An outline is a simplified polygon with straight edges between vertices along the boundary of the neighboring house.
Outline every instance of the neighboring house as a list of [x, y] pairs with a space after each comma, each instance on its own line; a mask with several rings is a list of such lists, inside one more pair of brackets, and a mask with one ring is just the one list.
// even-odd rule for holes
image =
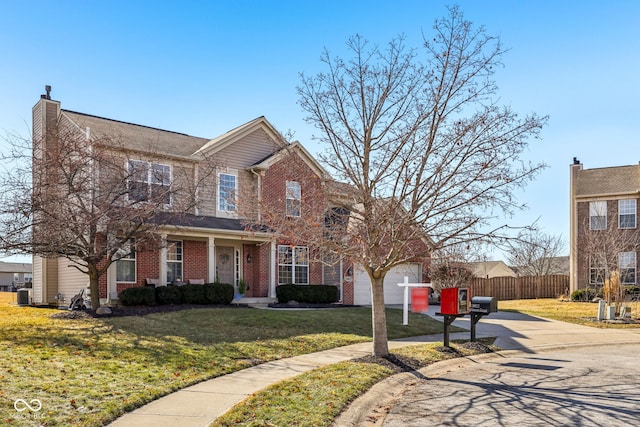
[[558, 257], [554, 257], [549, 259], [551, 264], [550, 269], [550, 274], [561, 274], [568, 275], [570, 272], [570, 256], [560, 256]]
[[[638, 258], [637, 251], [640, 234], [638, 227], [637, 214], [638, 200], [640, 196], [640, 165], [584, 169], [582, 164], [575, 157], [570, 169], [570, 290], [601, 286], [607, 273], [607, 268], [618, 270], [623, 284], [637, 284], [637, 268]], [[593, 242], [598, 240], [601, 242], [599, 251]], [[605, 262], [604, 259], [613, 259], [613, 262]], [[604, 250], [605, 245], [610, 248], [608, 252]]]
[[0, 291], [11, 291], [18, 287], [21, 287], [32, 281], [32, 265], [28, 263], [22, 263], [6, 262], [0, 261]]
[[517, 274], [508, 266], [502, 261], [487, 261], [483, 262], [472, 262], [468, 264], [472, 268], [472, 272], [475, 277], [487, 279], [497, 277], [517, 277]]
[[[570, 256], [560, 256], [558, 257], [545, 258], [541, 261], [541, 265], [545, 266], [544, 270], [547, 270], [546, 267], [548, 266], [548, 275], [569, 275], [570, 269]], [[509, 266], [518, 276], [527, 276], [531, 274], [532, 269], [520, 266]]]
[[[160, 285], [193, 281], [197, 283], [218, 281], [236, 286], [242, 278], [247, 284], [245, 302], [267, 302], [275, 300], [275, 287], [280, 284], [334, 284], [340, 286], [342, 301], [347, 304], [365, 300], [358, 295], [370, 294], [367, 278], [358, 273], [358, 269], [344, 261], [331, 265], [310, 260], [308, 247], [276, 239], [273, 233], [262, 230], [248, 230], [234, 198], [244, 187], [253, 192], [242, 196], [281, 205], [282, 215], [301, 216], [301, 204], [324, 206], [321, 201], [305, 199], [305, 194], [318, 194], [310, 188], [332, 181], [328, 174], [299, 142], [288, 144], [264, 117], [257, 118], [213, 139], [203, 138], [85, 114], [62, 109], [59, 101], [51, 100], [47, 93], [33, 108], [33, 138], [43, 138], [48, 134], [47, 127], [63, 125], [91, 138], [95, 135], [117, 135], [118, 140], [139, 156], [138, 162], [147, 163], [149, 170], [161, 171], [163, 185], [171, 185], [174, 169], [187, 166], [196, 169], [202, 152], [221, 160], [215, 181], [198, 196], [201, 202], [198, 210], [161, 229], [160, 234], [167, 243], [163, 249], [139, 251], [114, 263], [100, 281], [100, 299], [105, 302], [115, 299], [122, 290], [150, 282]], [[69, 265], [65, 258], [43, 258], [34, 256], [33, 301], [40, 304], [52, 303], [58, 296], [67, 301], [87, 285], [88, 277]], [[412, 283], [419, 280], [428, 267], [428, 258], [423, 263], [411, 264], [397, 270], [393, 280], [399, 280], [398, 275], [410, 273]], [[145, 184], [150, 186], [153, 176]], [[366, 286], [366, 291], [358, 288]]]

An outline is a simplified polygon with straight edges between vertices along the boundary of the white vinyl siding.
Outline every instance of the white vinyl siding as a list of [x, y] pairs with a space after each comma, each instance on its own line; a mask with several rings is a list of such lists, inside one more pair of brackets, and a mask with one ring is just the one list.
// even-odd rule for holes
[[89, 280], [88, 276], [70, 265], [72, 264], [67, 258], [58, 258], [58, 275], [59, 279], [58, 286], [58, 291], [64, 299], [66, 306], [70, 303], [71, 298], [77, 294], [83, 289], [87, 290]]
[[32, 283], [33, 291], [33, 302], [39, 303], [43, 303], [43, 258], [39, 256], [33, 256], [32, 260], [33, 264], [32, 268], [33, 270], [33, 285]]

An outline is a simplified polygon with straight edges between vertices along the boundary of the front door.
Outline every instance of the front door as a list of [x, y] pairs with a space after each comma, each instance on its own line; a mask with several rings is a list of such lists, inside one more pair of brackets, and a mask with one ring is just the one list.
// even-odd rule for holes
[[217, 280], [222, 283], [226, 283], [235, 286], [234, 276], [235, 276], [234, 248], [221, 246], [222, 247], [216, 247], [216, 253], [217, 257], [216, 262], [216, 272]]

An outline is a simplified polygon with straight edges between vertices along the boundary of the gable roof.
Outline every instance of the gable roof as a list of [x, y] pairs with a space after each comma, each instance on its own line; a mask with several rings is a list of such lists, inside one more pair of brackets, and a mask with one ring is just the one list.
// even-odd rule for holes
[[637, 194], [640, 190], [640, 165], [631, 165], [627, 166], [623, 166], [588, 169], [582, 169], [577, 171], [577, 178], [575, 184], [575, 193], [576, 197], [604, 196], [609, 195]]
[[32, 273], [33, 269], [32, 264], [28, 263], [17, 263], [0, 261], [0, 273]]
[[163, 155], [186, 157], [190, 157], [201, 147], [208, 142], [208, 139], [196, 137], [181, 133], [99, 117], [67, 110], [61, 110], [61, 115], [67, 118], [83, 132], [88, 128], [91, 137], [106, 137], [117, 138], [126, 148], [137, 151], [151, 152]]
[[296, 141], [291, 144], [285, 146], [273, 154], [255, 164], [248, 167], [247, 170], [265, 170], [282, 159], [287, 155], [293, 152], [297, 153], [302, 160], [319, 176], [325, 178], [329, 178], [329, 174], [322, 166], [302, 145], [299, 141]]
[[486, 278], [499, 277], [514, 277], [518, 275], [506, 264], [502, 261], [486, 261], [484, 262], [473, 262], [469, 263], [473, 270], [473, 275], [476, 277]]
[[215, 138], [208, 141], [193, 153], [196, 155], [205, 153], [212, 154], [225, 148], [237, 141], [259, 129], [263, 129], [272, 140], [279, 146], [283, 148], [287, 145], [283, 137], [268, 121], [263, 115], [255, 119], [233, 129]]

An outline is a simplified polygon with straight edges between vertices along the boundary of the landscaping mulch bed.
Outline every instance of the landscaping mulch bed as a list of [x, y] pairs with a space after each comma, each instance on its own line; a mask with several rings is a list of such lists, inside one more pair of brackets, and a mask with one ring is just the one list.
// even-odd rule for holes
[[180, 305], [134, 306], [125, 307], [127, 306], [110, 307], [112, 314], [105, 314], [101, 315], [97, 314], [92, 310], [76, 310], [72, 311], [66, 310], [62, 310], [58, 313], [53, 314], [51, 318], [62, 319], [99, 318], [108, 317], [141, 316], [149, 314], [171, 312], [192, 309], [215, 308], [246, 308], [247, 304], [218, 305], [178, 304]]
[[[424, 362], [402, 355], [390, 354], [385, 357], [372, 356], [374, 355], [359, 358], [354, 360], [355, 362], [379, 364], [388, 368], [398, 373], [405, 372], [412, 372], [427, 366], [432, 362]], [[478, 342], [464, 342], [456, 345], [459, 347], [476, 351], [478, 353], [492, 353], [493, 351], [490, 347]], [[460, 354], [460, 352], [454, 348], [450, 347], [440, 346], [435, 349], [441, 353]]]
[[357, 305], [335, 304], [336, 303], [328, 304], [323, 304], [301, 303], [292, 301], [287, 303], [272, 303], [267, 306], [270, 308], [289, 308], [293, 309], [308, 308], [338, 308], [347, 307], [349, 308], [358, 307]]

